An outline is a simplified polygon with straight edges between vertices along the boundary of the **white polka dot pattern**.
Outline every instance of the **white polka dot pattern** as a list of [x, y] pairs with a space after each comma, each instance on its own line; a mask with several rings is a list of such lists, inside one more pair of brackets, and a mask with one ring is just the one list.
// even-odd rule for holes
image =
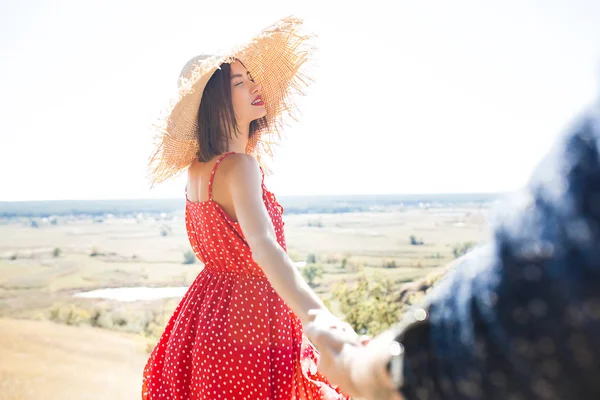
[[[252, 259], [251, 252], [239, 224], [226, 214], [219, 204], [212, 200], [212, 179], [221, 160], [230, 153], [226, 153], [216, 161], [209, 184], [210, 201], [192, 202], [186, 199], [186, 226], [192, 249], [205, 266], [176, 308], [145, 367], [142, 394], [142, 400], [167, 399], [185, 400], [224, 399], [279, 399], [284, 400], [349, 399], [332, 385], [316, 369], [318, 354], [302, 333], [301, 322], [274, 290], [259, 266]], [[282, 214], [283, 209], [273, 194], [266, 189], [263, 176], [263, 199], [274, 226], [279, 244], [285, 249]]]

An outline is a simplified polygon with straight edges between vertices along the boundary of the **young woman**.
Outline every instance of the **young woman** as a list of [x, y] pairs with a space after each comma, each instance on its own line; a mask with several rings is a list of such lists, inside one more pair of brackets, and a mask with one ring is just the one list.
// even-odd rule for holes
[[188, 177], [186, 196], [186, 227], [192, 249], [205, 266], [176, 309], [144, 370], [143, 399], [347, 399], [316, 370], [318, 355], [303, 334], [303, 325], [310, 322], [338, 330], [349, 342], [356, 343], [357, 336], [348, 325], [333, 316], [305, 282], [287, 255], [282, 216], [283, 208], [265, 186], [263, 171], [259, 162], [268, 152], [269, 136], [276, 134], [281, 115], [293, 107], [290, 95], [299, 90], [305, 81], [300, 70], [310, 53], [304, 44], [307, 38], [298, 33], [300, 21], [289, 18], [264, 31], [247, 45], [222, 58], [201, 56], [192, 59], [182, 71], [179, 96], [163, 125], [159, 147], [152, 161], [154, 182], [160, 182], [186, 168]]

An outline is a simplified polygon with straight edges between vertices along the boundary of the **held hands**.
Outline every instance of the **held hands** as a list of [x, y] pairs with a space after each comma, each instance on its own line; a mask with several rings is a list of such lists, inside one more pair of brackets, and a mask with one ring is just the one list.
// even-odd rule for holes
[[[324, 308], [317, 310], [308, 310], [309, 319], [307, 324], [306, 322], [304, 331], [307, 337], [314, 343], [312, 336], [318, 335], [325, 332], [336, 332], [337, 337], [340, 341], [339, 345], [346, 343], [357, 345], [361, 345], [361, 340], [358, 335], [348, 323], [341, 320]], [[310, 330], [306, 328], [310, 326]]]
[[304, 330], [306, 335], [316, 347], [320, 354], [318, 369], [333, 383], [339, 386], [346, 393], [352, 396], [362, 397], [373, 400], [401, 400], [402, 398], [396, 391], [386, 371], [386, 364], [389, 358], [389, 347], [393, 340], [393, 335], [385, 333], [372, 340], [365, 338], [360, 338], [349, 325], [326, 311], [315, 311], [313, 320], [304, 325]]

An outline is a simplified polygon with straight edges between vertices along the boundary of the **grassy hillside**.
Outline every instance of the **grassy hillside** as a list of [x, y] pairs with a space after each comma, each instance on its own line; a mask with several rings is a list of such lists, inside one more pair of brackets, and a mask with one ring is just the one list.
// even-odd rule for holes
[[63, 399], [116, 400], [135, 399], [140, 397], [141, 389], [141, 375], [147, 356], [135, 336], [99, 329], [67, 326], [41, 321], [10, 320], [0, 318], [0, 379], [1, 385], [0, 400], [35, 400], [39, 399], [54, 400]]

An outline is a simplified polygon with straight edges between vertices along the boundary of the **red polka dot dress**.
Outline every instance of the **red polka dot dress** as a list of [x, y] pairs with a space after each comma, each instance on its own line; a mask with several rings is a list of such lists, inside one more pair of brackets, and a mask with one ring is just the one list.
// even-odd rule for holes
[[[210, 201], [192, 202], [186, 199], [186, 227], [191, 245], [196, 255], [205, 265], [175, 310], [148, 361], [144, 371], [142, 399], [147, 400], [278, 399], [285, 400], [348, 399], [316, 370], [318, 354], [303, 334], [301, 322], [274, 290], [261, 269], [252, 259], [251, 252], [239, 224], [226, 214], [219, 204], [212, 200], [212, 183], [216, 169], [224, 157], [233, 153], [225, 153], [216, 161], [208, 186]], [[267, 190], [263, 181], [263, 199], [274, 226], [279, 244], [285, 249], [282, 214], [283, 210], [272, 193]]]

